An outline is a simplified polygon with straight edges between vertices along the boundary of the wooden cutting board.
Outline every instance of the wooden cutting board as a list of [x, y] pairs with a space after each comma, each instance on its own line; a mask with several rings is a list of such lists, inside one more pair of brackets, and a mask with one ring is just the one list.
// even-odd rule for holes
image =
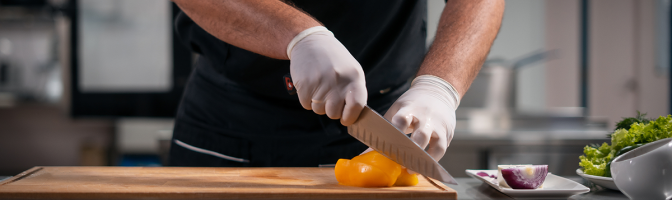
[[0, 199], [11, 198], [72, 199], [226, 199], [248, 198], [255, 199], [457, 199], [456, 191], [440, 183], [436, 185], [424, 178], [420, 178], [419, 185], [408, 187], [364, 188], [339, 185], [335, 178], [333, 168], [223, 168], [157, 167], [35, 167], [0, 183]]

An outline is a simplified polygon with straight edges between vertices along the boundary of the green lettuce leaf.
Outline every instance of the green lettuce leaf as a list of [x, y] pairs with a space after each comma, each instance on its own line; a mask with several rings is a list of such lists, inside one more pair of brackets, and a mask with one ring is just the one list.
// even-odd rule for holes
[[661, 116], [655, 120], [632, 123], [628, 130], [624, 129], [625, 128], [617, 129], [611, 136], [611, 145], [604, 143], [600, 146], [591, 147], [590, 145], [584, 147], [584, 155], [579, 157], [580, 161], [579, 165], [583, 168], [584, 173], [599, 176], [604, 176], [607, 169], [606, 168], [607, 164], [613, 159], [615, 154], [620, 150], [625, 147], [648, 143], [662, 139], [668, 138], [672, 138], [672, 115], [668, 115], [665, 117]]
[[[634, 134], [628, 134], [630, 133], [628, 130], [624, 129], [618, 129], [613, 133], [611, 138], [612, 146], [613, 151], [615, 152], [626, 146], [630, 146], [634, 145], [636, 140]], [[640, 123], [637, 123], [632, 126], [636, 126]]]
[[581, 161], [579, 164], [583, 169], [583, 173], [593, 175], [599, 176], [603, 176], [605, 175], [606, 163], [598, 164], [597, 165], [590, 161], [584, 156], [583, 155], [579, 157]]

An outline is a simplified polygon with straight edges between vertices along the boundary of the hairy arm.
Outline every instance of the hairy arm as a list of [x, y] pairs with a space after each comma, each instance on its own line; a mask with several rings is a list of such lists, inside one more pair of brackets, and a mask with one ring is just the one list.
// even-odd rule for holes
[[287, 54], [287, 46], [292, 39], [299, 33], [308, 28], [316, 26], [321, 26], [321, 24], [310, 16], [289, 5], [277, 0], [173, 0], [192, 20], [206, 31], [212, 35], [223, 41], [233, 45], [268, 57], [279, 59], [288, 59]]
[[441, 16], [437, 32], [435, 39], [420, 68], [417, 75], [433, 75], [441, 78], [452, 84], [461, 96], [464, 96], [470, 85], [478, 73], [481, 67], [499, 30], [501, 23], [504, 10], [504, 0], [448, 0]]

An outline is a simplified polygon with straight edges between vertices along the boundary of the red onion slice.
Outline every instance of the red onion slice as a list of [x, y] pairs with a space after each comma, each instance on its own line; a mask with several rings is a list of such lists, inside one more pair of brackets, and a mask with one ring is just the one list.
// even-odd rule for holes
[[488, 177], [496, 179], [497, 177], [494, 175], [489, 175], [488, 173], [484, 172], [478, 172], [477, 175], [483, 177]]
[[502, 177], [511, 188], [516, 189], [536, 189], [540, 187], [543, 183], [547, 175], [548, 171], [548, 165], [532, 165], [530, 166], [522, 166], [507, 168], [501, 170]]

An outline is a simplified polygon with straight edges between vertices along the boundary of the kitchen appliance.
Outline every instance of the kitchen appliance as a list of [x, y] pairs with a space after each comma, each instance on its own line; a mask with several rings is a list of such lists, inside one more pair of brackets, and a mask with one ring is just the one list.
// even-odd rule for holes
[[519, 114], [516, 105], [518, 71], [523, 68], [535, 63], [551, 59], [557, 54], [553, 51], [547, 51], [533, 52], [521, 58], [512, 61], [501, 59], [491, 59], [486, 61], [479, 73], [473, 82], [468, 92], [463, 95], [460, 106], [456, 111], [456, 118], [469, 119], [468, 126], [470, 130], [477, 132], [488, 132], [494, 130], [508, 130], [512, 128], [512, 119], [515, 115]]

